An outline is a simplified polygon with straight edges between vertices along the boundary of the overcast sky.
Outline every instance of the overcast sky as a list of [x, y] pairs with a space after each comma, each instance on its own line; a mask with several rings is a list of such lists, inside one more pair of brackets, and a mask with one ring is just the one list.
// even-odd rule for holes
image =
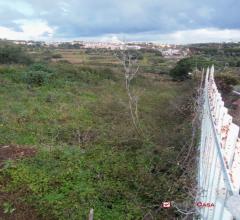
[[65, 41], [86, 39], [95, 40], [101, 40], [116, 39], [136, 41], [154, 41], [166, 43], [182, 43], [207, 42], [240, 41], [240, 0], [10, 0], [0, 0], [0, 38], [15, 39], [56, 41], [61, 40]]

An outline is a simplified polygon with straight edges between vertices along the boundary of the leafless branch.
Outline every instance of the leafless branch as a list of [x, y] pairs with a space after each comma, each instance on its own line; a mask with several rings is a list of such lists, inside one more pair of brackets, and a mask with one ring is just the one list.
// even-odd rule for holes
[[137, 133], [141, 136], [143, 133], [140, 126], [138, 111], [138, 105], [139, 97], [131, 88], [131, 82], [137, 75], [139, 71], [139, 66], [137, 58], [135, 57], [124, 47], [124, 50], [121, 50], [115, 55], [122, 65], [124, 70], [125, 84], [125, 88], [128, 96], [130, 113], [133, 125]]

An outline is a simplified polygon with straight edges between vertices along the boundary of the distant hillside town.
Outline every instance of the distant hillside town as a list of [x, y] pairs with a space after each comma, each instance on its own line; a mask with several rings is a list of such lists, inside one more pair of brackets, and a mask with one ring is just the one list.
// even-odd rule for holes
[[156, 50], [161, 52], [162, 56], [167, 57], [185, 57], [189, 55], [191, 51], [187, 47], [179, 45], [174, 45], [157, 43], [147, 42], [129, 42], [125, 43], [121, 41], [96, 42], [94, 41], [83, 41], [61, 42], [54, 42], [34, 41], [18, 40], [14, 40], [10, 42], [12, 42], [15, 44], [19, 45], [23, 45], [37, 47], [55, 48], [72, 49], [79, 49], [83, 48], [88, 49], [96, 49], [119, 50], [139, 50], [143, 49], [148, 50]]

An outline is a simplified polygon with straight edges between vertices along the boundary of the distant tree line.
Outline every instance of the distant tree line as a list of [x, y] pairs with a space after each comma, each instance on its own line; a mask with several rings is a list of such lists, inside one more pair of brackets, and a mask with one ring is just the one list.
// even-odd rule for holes
[[221, 55], [228, 56], [240, 56], [240, 46], [234, 47], [226, 47], [218, 45], [220, 46], [218, 47], [203, 47], [191, 46], [190, 49], [193, 54], [201, 54], [213, 56]]
[[73, 44], [67, 42], [63, 42], [65, 43], [62, 43], [58, 45], [58, 48], [63, 49], [79, 49], [83, 47], [85, 45], [77, 43]]

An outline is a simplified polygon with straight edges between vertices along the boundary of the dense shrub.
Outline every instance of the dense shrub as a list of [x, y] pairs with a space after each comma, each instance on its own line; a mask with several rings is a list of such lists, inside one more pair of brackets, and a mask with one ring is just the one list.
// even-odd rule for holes
[[129, 50], [129, 52], [132, 56], [133, 59], [143, 60], [144, 56], [143, 58], [143, 53], [139, 51], [135, 50]]
[[45, 84], [49, 83], [52, 77], [52, 73], [47, 72], [39, 70], [37, 71], [30, 70], [25, 73], [23, 77], [23, 81], [29, 84], [30, 85], [41, 86]]
[[39, 63], [36, 63], [27, 68], [28, 67], [22, 66], [24, 67], [18, 66], [1, 66], [0, 69], [0, 74], [15, 83], [26, 83], [30, 85], [40, 86], [42, 85], [50, 82], [54, 75], [54, 71], [47, 66], [47, 65]]
[[181, 81], [186, 79], [190, 77], [189, 76], [188, 73], [192, 71], [192, 67], [191, 63], [192, 64], [190, 59], [186, 58], [181, 60], [177, 63], [177, 64], [170, 72], [170, 74], [174, 80], [179, 80]]
[[22, 48], [22, 47], [14, 45], [8, 44], [0, 44], [0, 63], [3, 64], [11, 64], [15, 63], [24, 64], [28, 64], [32, 62], [31, 58], [30, 57]]
[[63, 58], [62, 57], [62, 55], [60, 54], [54, 54], [53, 53], [52, 58], [57, 59]]
[[48, 67], [50, 66], [45, 65], [47, 64], [40, 63], [36, 63], [30, 66], [30, 70], [37, 71], [42, 71], [46, 72], [51, 73], [54, 71]]
[[227, 94], [231, 92], [233, 88], [233, 86], [238, 84], [239, 82], [240, 81], [236, 78], [237, 77], [229, 74], [218, 74], [220, 75], [216, 75], [215, 79], [217, 84], [218, 89], [224, 93], [222, 94]]
[[40, 63], [35, 63], [29, 67], [29, 69], [21, 74], [21, 81], [22, 81], [32, 86], [41, 86], [50, 82], [53, 77], [54, 74], [52, 69], [50, 69], [47, 65]]
[[173, 80], [176, 80], [181, 81], [189, 78], [189, 74], [188, 73], [193, 71], [194, 68], [207, 68], [207, 67], [212, 65], [213, 63], [212, 61], [200, 56], [194, 56], [196, 57], [192, 57], [181, 59], [183, 60], [178, 61], [177, 65], [170, 71], [170, 75], [172, 76]]

